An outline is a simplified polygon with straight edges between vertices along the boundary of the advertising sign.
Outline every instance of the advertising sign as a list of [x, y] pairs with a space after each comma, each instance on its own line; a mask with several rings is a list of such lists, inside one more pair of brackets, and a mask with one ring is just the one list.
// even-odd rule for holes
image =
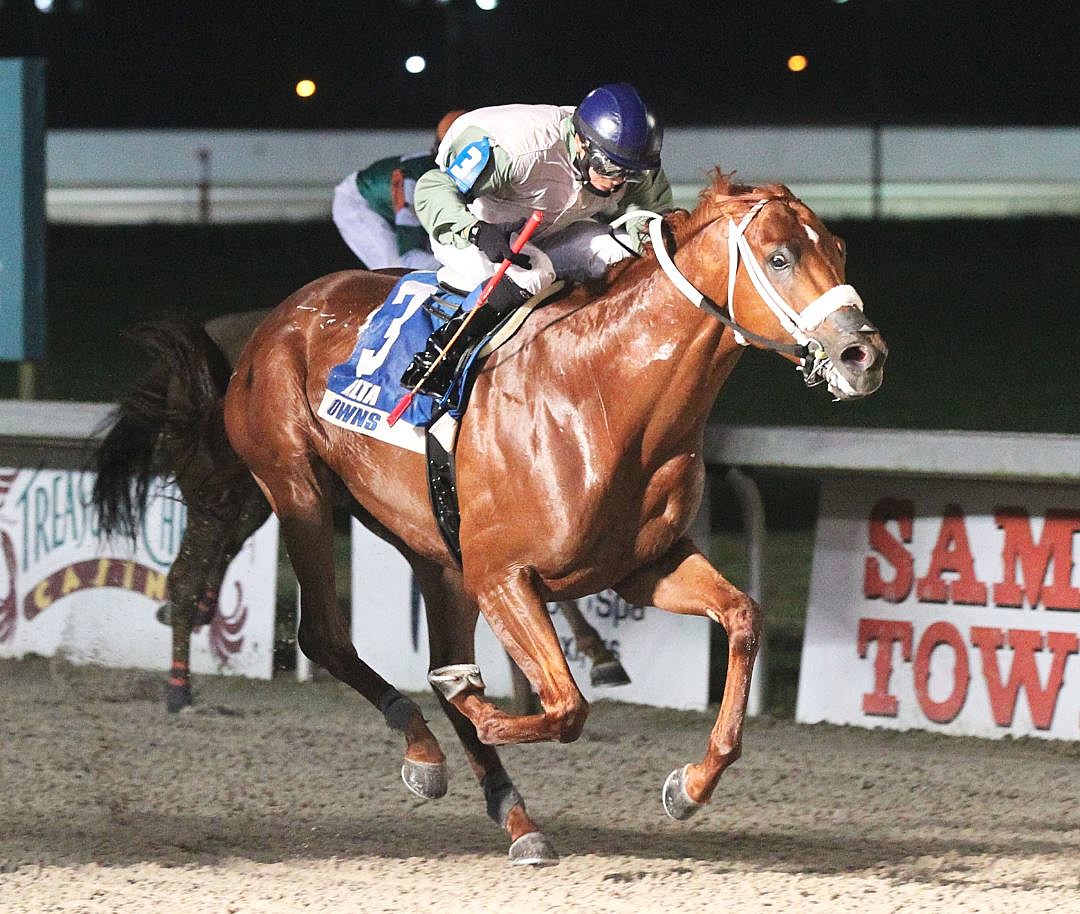
[[[609, 699], [681, 709], [703, 709], [707, 702], [709, 663], [709, 620], [675, 615], [650, 607], [631, 606], [610, 591], [577, 601], [582, 614], [621, 661], [633, 681], [629, 685], [595, 690], [589, 683], [590, 660], [578, 650], [571, 629], [554, 604], [548, 610], [576, 681], [587, 700]], [[352, 638], [362, 659], [386, 679], [404, 691], [428, 691], [428, 636], [423, 601], [415, 587], [410, 568], [397, 551], [354, 521], [352, 531]], [[512, 695], [510, 660], [482, 617], [476, 631], [476, 656], [490, 696]]]
[[916, 728], [951, 734], [989, 737], [1018, 736], [1080, 740], [1080, 572], [1077, 560], [1077, 535], [1080, 531], [1080, 492], [1076, 488], [888, 479], [823, 483], [801, 669], [796, 719], [899, 729]]
[[[137, 540], [102, 541], [90, 499], [94, 476], [79, 471], [0, 469], [0, 657], [63, 654], [70, 662], [166, 670], [171, 656], [171, 629], [157, 620], [156, 611], [167, 599], [166, 574], [177, 553], [186, 522], [186, 509], [175, 487], [151, 486], [152, 496]], [[246, 544], [229, 569], [222, 587], [219, 611], [211, 623], [198, 629], [192, 641], [192, 669], [198, 673], [226, 673], [266, 679], [272, 674], [277, 556], [277, 523], [273, 518]]]

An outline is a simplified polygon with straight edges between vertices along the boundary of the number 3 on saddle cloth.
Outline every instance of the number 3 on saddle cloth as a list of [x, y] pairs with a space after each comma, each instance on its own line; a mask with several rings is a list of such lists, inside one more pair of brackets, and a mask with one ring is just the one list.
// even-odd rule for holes
[[[359, 330], [357, 342], [349, 360], [332, 368], [326, 381], [326, 391], [318, 411], [319, 416], [332, 424], [420, 453], [426, 453], [425, 434], [438, 406], [430, 396], [415, 396], [397, 423], [390, 427], [386, 418], [406, 392], [399, 379], [416, 351], [423, 349], [429, 335], [453, 316], [462, 306], [471, 307], [472, 302], [439, 286], [434, 272], [414, 272], [405, 275], [397, 282], [386, 301], [371, 313]], [[457, 379], [446, 397], [460, 396], [461, 381]]]
[[[456, 421], [465, 410], [479, 354], [493, 337], [507, 338], [539, 302], [538, 298], [509, 315], [503, 323], [470, 350], [456, 368], [455, 381], [440, 402], [425, 395], [417, 395], [393, 427], [386, 418], [407, 391], [399, 381], [414, 353], [422, 349], [431, 333], [460, 311], [471, 311], [482, 287], [463, 297], [439, 286], [435, 272], [413, 272], [401, 277], [384, 303], [361, 326], [357, 343], [348, 361], [331, 368], [318, 415], [332, 424], [427, 456], [429, 488], [436, 519], [447, 545], [460, 561], [457, 500], [454, 479], [453, 449]], [[440, 426], [449, 427], [450, 434], [440, 433]], [[563, 284], [557, 283], [545, 298]]]

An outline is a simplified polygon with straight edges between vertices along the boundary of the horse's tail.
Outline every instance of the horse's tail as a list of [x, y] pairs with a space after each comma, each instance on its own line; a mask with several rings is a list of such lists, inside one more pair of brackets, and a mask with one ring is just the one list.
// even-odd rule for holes
[[123, 335], [146, 349], [155, 359], [155, 366], [121, 399], [103, 427], [108, 430], [93, 454], [91, 469], [97, 474], [91, 497], [104, 535], [135, 536], [145, 512], [151, 481], [158, 475], [173, 477], [199, 452], [211, 434], [220, 437], [224, 430], [211, 430], [215, 410], [226, 389], [231, 369], [224, 354], [199, 323], [185, 319], [173, 319], [141, 324]]

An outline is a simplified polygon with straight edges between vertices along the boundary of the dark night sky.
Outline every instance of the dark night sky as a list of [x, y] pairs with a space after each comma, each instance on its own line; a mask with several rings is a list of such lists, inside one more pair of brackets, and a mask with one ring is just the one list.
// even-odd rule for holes
[[[594, 84], [617, 79], [634, 81], [669, 124], [971, 124], [1080, 125], [1080, 3], [1037, 0], [757, 0], [742, 2], [503, 0], [495, 12], [481, 12], [471, 0], [355, 0], [348, 2], [269, 0], [56, 0], [57, 10], [45, 16], [28, 0], [0, 0], [0, 56], [41, 55], [49, 60], [48, 121], [51, 127], [330, 128], [427, 127], [448, 107], [468, 107], [512, 101], [574, 103]], [[315, 78], [320, 91], [307, 102], [296, 98], [292, 86], [301, 77]], [[427, 56], [430, 67], [418, 77], [405, 73], [402, 61], [414, 52]], [[784, 61], [794, 51], [808, 55], [811, 66], [799, 76], [788, 72]]]

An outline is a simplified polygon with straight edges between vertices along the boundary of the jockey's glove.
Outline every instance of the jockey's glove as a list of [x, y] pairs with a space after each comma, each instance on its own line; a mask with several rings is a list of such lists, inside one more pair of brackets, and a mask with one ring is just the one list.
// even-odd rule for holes
[[479, 221], [469, 229], [468, 240], [483, 252], [487, 258], [498, 265], [506, 258], [512, 264], [525, 269], [531, 268], [531, 258], [526, 254], [512, 252], [510, 244], [510, 236], [522, 228], [525, 222], [495, 224]]

